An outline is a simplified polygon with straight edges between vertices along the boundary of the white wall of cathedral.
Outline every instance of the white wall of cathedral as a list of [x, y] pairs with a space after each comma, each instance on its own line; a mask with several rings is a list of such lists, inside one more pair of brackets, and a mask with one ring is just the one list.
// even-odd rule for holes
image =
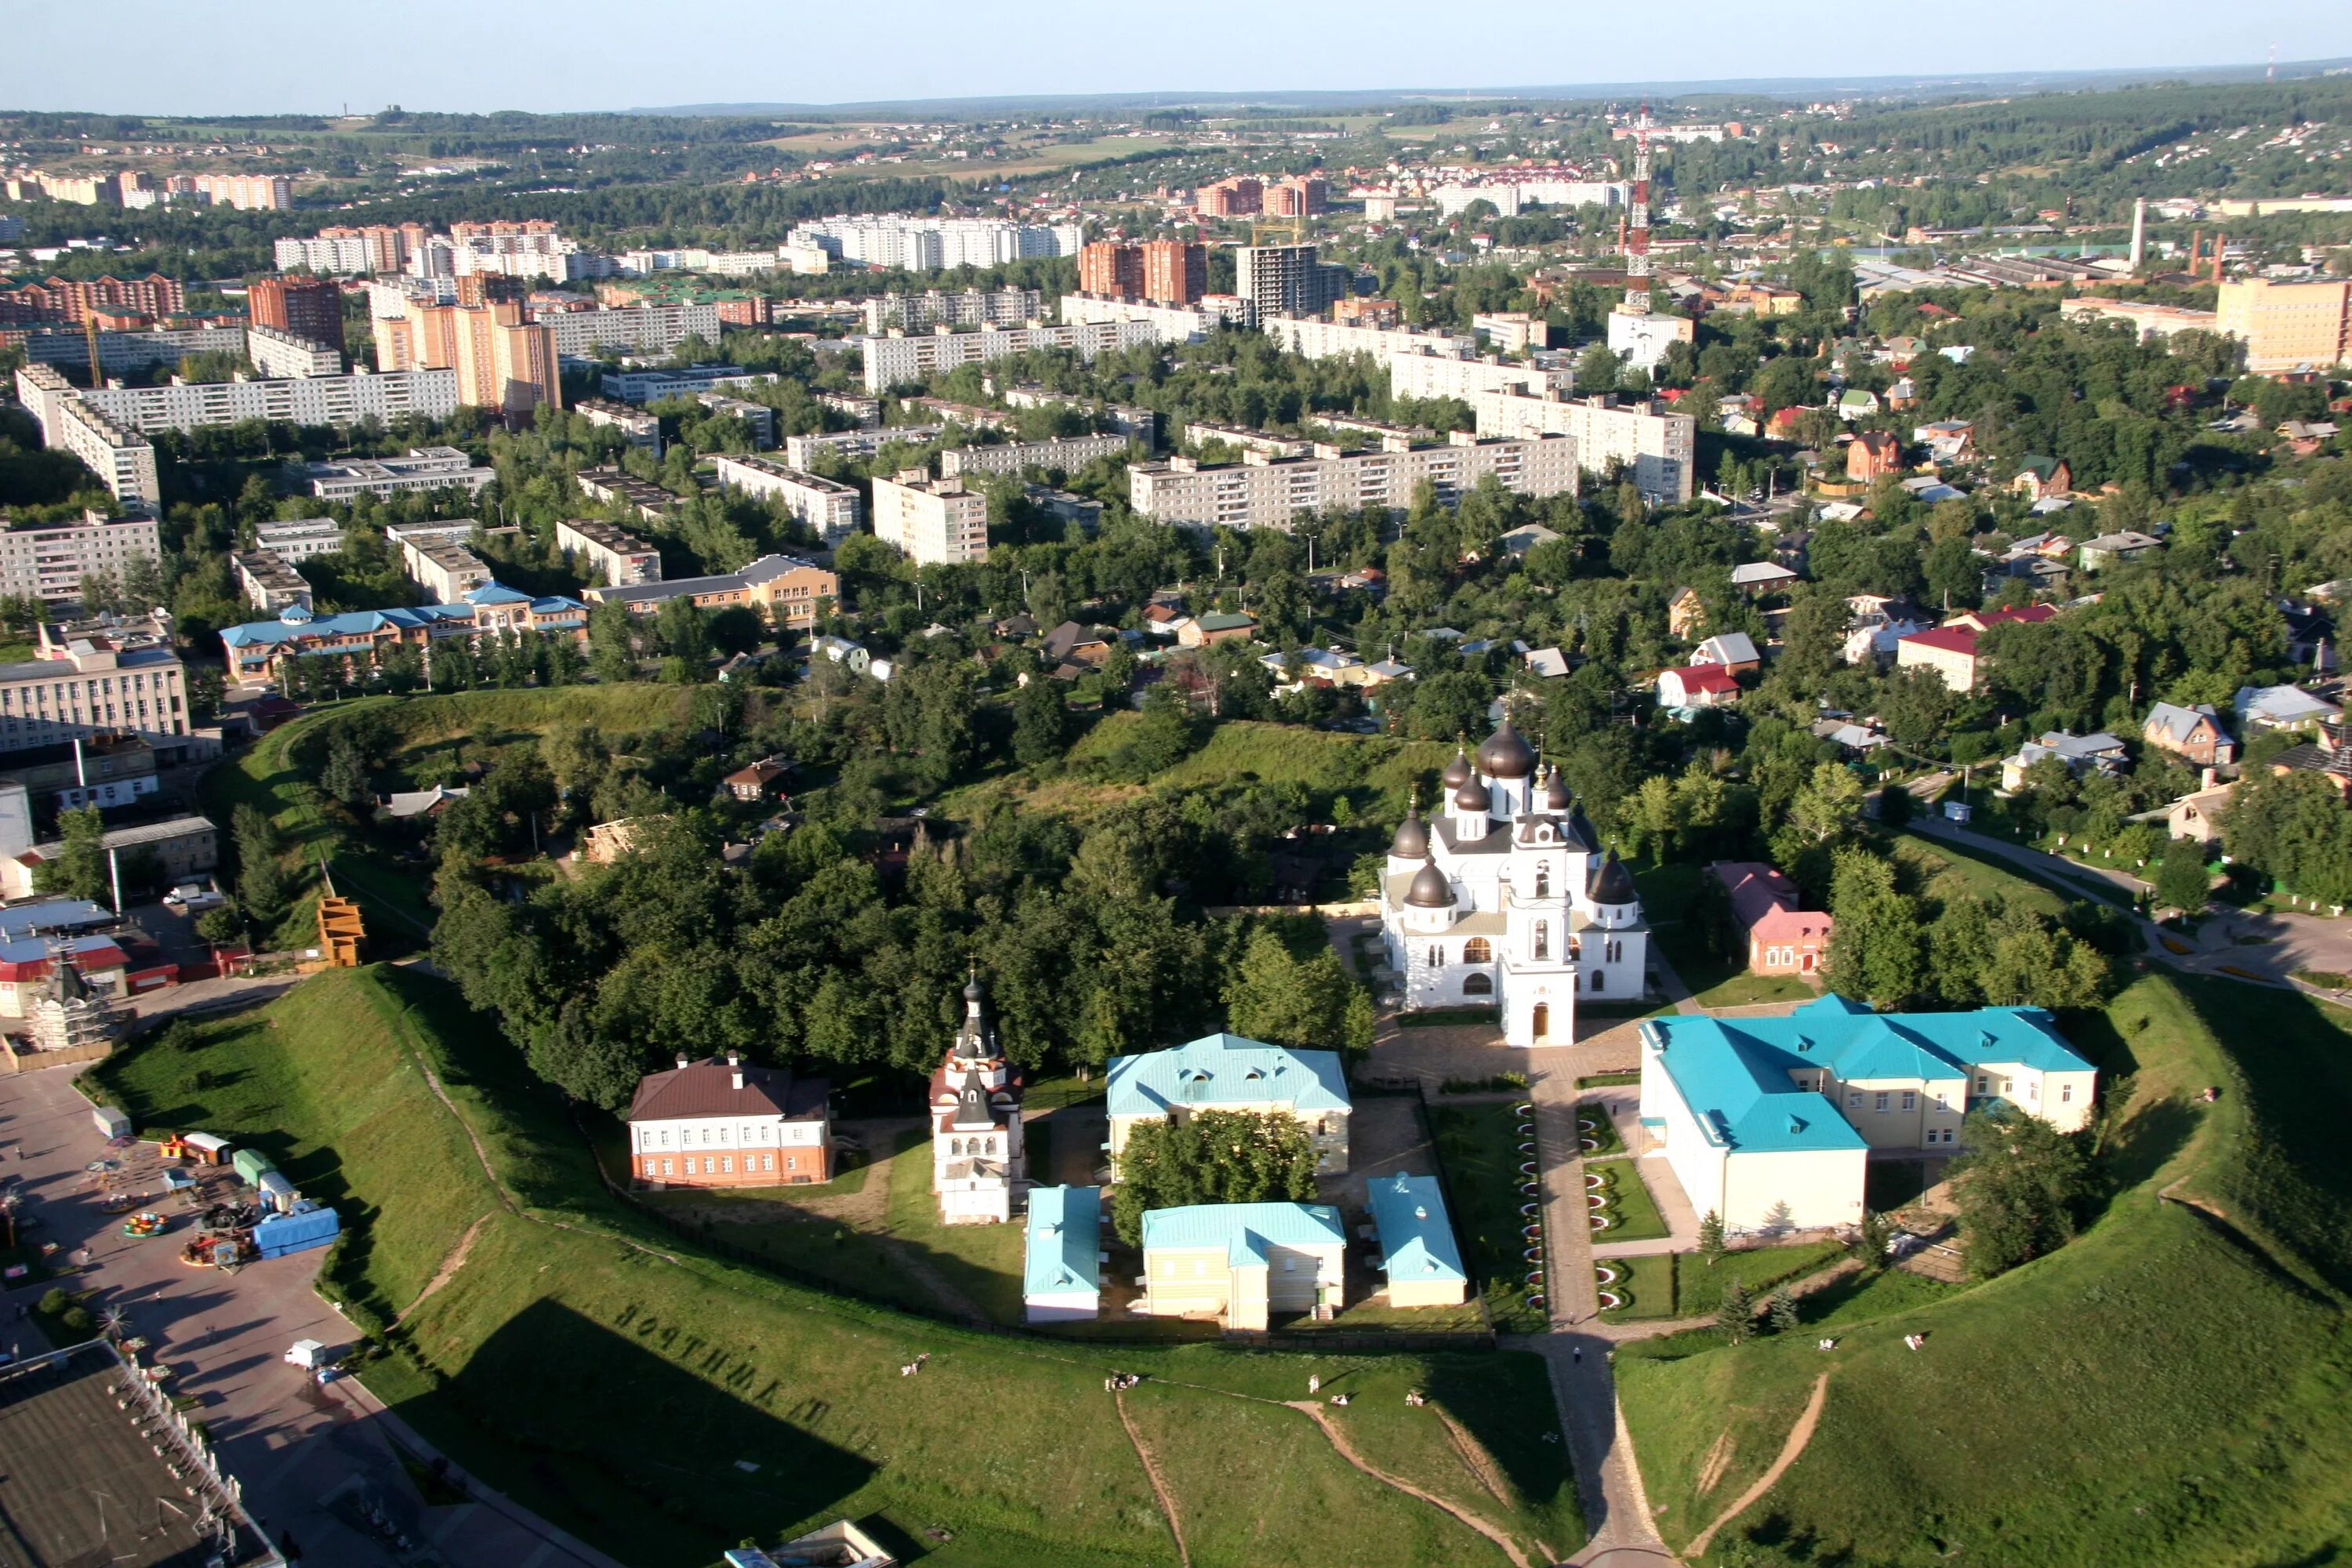
[[934, 1191], [941, 1188], [945, 1171], [951, 1162], [971, 1158], [980, 1158], [1005, 1163], [1012, 1173], [1018, 1174], [1018, 1163], [1022, 1155], [1022, 1132], [1020, 1114], [1017, 1110], [1009, 1112], [1007, 1128], [1000, 1130], [946, 1131], [934, 1132]]

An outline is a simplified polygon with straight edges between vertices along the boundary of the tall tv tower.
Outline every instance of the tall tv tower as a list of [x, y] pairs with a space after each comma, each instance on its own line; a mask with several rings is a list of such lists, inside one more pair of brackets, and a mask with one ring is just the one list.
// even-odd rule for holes
[[1622, 309], [1629, 313], [1646, 314], [1650, 308], [1649, 224], [1650, 134], [1654, 123], [1645, 102], [1634, 121], [1634, 148], [1630, 196], [1630, 228], [1627, 239], [1627, 285]]

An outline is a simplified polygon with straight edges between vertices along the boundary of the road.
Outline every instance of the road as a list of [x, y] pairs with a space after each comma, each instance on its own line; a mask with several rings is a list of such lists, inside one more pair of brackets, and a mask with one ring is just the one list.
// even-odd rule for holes
[[[397, 1563], [437, 1563], [447, 1568], [621, 1568], [609, 1558], [478, 1485], [472, 1501], [428, 1508], [402, 1464], [404, 1454], [425, 1463], [435, 1451], [350, 1378], [321, 1389], [282, 1358], [294, 1341], [312, 1337], [333, 1348], [349, 1347], [358, 1337], [311, 1288], [323, 1250], [249, 1265], [232, 1275], [182, 1266], [177, 1255], [190, 1222], [184, 1210], [158, 1205], [175, 1221], [166, 1236], [141, 1242], [121, 1237], [119, 1217], [102, 1215], [86, 1165], [108, 1152], [68, 1068], [49, 1068], [0, 1079], [0, 1175], [27, 1195], [38, 1238], [58, 1242], [60, 1258], [89, 1253], [82, 1275], [59, 1283], [89, 1292], [92, 1311], [120, 1307], [157, 1363], [173, 1368], [173, 1388], [194, 1398], [226, 1468], [242, 1483], [246, 1506], [277, 1542], [290, 1533], [307, 1562], [339, 1568], [394, 1568]], [[431, 1555], [395, 1557], [357, 1516], [362, 1499], [378, 1505], [413, 1542], [430, 1544]], [[11, 1321], [9, 1337], [31, 1346], [40, 1334], [30, 1321]], [[16, 1307], [40, 1294], [44, 1282], [10, 1293]]]

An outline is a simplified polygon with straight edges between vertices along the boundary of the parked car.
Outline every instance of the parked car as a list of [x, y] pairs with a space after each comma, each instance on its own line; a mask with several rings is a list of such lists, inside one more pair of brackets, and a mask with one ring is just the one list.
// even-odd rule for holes
[[226, 902], [226, 896], [216, 890], [196, 883], [186, 883], [176, 887], [165, 895], [163, 901], [166, 906], [194, 912], [209, 909]]

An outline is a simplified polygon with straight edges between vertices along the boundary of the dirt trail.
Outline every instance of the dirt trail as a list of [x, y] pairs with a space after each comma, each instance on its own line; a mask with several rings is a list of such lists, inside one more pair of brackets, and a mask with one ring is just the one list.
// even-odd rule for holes
[[412, 1315], [429, 1299], [449, 1282], [465, 1262], [478, 1234], [489, 1216], [486, 1214], [477, 1218], [464, 1233], [446, 1257], [435, 1276], [423, 1289], [394, 1321], [393, 1326], [396, 1328]]
[[1459, 1458], [1481, 1485], [1498, 1502], [1509, 1507], [1509, 1500], [1490, 1456], [1464, 1428], [1441, 1408], [1435, 1412], [1446, 1429]]
[[1802, 1453], [1815, 1429], [1825, 1401], [1830, 1373], [1824, 1372], [1817, 1380], [1806, 1405], [1791, 1427], [1780, 1455], [1761, 1477], [1697, 1536], [1681, 1554], [1686, 1559], [1703, 1557], [1716, 1534], [1753, 1504], [1761, 1499], [1781, 1478]]
[[1443, 1510], [1496, 1543], [1506, 1552], [1517, 1568], [1534, 1568], [1522, 1549], [1511, 1536], [1478, 1515], [1377, 1468], [1358, 1453], [1320, 1405], [1307, 1402], [1285, 1402], [1315, 1420], [1340, 1456], [1363, 1473], [1391, 1488]]
[[1715, 1489], [1727, 1466], [1735, 1447], [1733, 1434], [1727, 1426], [1720, 1433], [1705, 1458], [1696, 1486], [1696, 1495], [1703, 1497]]
[[1143, 1467], [1173, 1536], [1183, 1568], [1190, 1568], [1190, 1558], [1174, 1500], [1150, 1450], [1125, 1407], [1123, 1392], [1114, 1390], [1114, 1403], [1122, 1424]]

